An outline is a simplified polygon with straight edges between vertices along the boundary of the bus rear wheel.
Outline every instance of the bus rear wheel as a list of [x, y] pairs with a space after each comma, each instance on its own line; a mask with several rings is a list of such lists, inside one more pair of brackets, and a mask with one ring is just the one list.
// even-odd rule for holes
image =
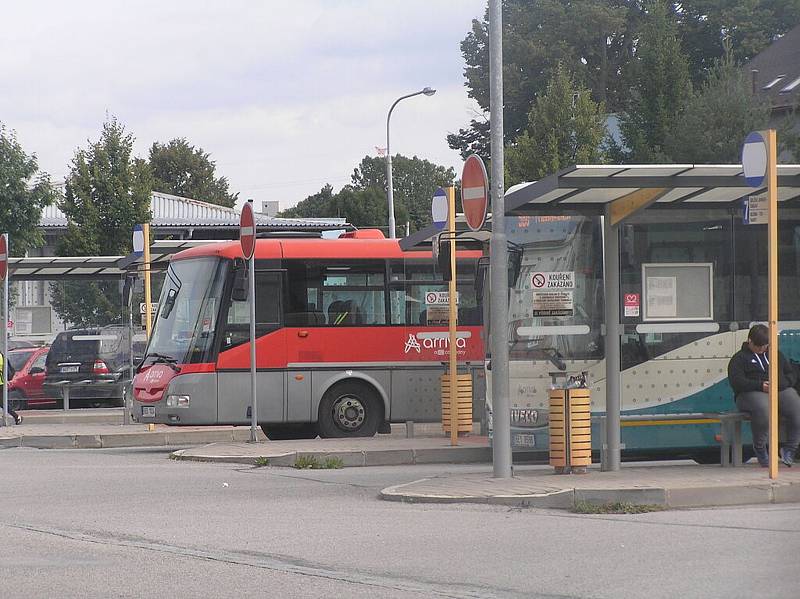
[[347, 381], [336, 385], [326, 392], [320, 403], [318, 428], [320, 436], [324, 438], [361, 437], [375, 436], [383, 419], [383, 411], [381, 402], [376, 392], [368, 385], [353, 381]]

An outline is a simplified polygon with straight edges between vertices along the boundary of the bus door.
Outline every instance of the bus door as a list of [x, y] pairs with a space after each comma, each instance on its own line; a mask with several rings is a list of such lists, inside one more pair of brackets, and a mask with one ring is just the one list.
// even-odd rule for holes
[[[285, 398], [286, 341], [281, 319], [282, 307], [282, 272], [278, 270], [262, 270], [257, 263], [255, 288], [256, 304], [257, 393], [258, 409], [259, 422], [282, 422], [286, 419]], [[249, 303], [246, 298], [238, 300], [231, 297], [224, 319], [224, 327], [218, 362], [218, 411], [220, 423], [246, 423], [250, 421], [251, 392]]]

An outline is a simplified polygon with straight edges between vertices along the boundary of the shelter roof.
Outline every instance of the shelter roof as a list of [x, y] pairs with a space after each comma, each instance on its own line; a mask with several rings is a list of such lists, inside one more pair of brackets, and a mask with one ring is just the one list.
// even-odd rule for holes
[[[12, 280], [82, 280], [119, 279], [124, 277], [126, 273], [141, 266], [141, 258], [131, 256], [55, 257], [9, 257], [9, 272]], [[175, 253], [199, 245], [213, 243], [225, 243], [221, 241], [155, 241], [151, 247], [151, 271], [166, 270], [170, 257]]]
[[[514, 186], [505, 193], [506, 214], [560, 214], [570, 210], [585, 214], [603, 214], [607, 204], [620, 200], [640, 201], [642, 207], [649, 206], [655, 208], [716, 208], [736, 205], [743, 198], [766, 190], [749, 187], [745, 181], [741, 165], [582, 165], [572, 166], [538, 181]], [[778, 165], [778, 202], [800, 201], [800, 165]]]

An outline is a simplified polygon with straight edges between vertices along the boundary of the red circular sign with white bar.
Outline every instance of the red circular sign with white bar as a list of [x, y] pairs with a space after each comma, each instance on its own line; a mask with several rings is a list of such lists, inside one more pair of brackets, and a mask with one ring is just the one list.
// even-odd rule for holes
[[5, 280], [8, 272], [8, 252], [6, 240], [6, 235], [0, 235], [0, 281]]
[[251, 201], [247, 202], [242, 209], [240, 221], [240, 242], [245, 260], [251, 259], [254, 253], [256, 242], [256, 236], [254, 215]]
[[461, 196], [462, 204], [467, 224], [472, 231], [479, 231], [485, 222], [488, 204], [488, 184], [486, 170], [482, 159], [474, 153], [466, 159], [462, 173]]

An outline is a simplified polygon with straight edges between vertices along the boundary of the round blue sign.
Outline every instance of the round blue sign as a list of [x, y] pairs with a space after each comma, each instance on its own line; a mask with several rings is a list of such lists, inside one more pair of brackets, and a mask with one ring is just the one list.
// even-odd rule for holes
[[742, 166], [747, 183], [752, 187], [758, 188], [763, 186], [767, 168], [767, 147], [763, 136], [758, 132], [750, 132], [745, 140], [742, 149]]
[[439, 230], [443, 230], [444, 227], [447, 221], [448, 213], [448, 203], [446, 194], [443, 188], [439, 187], [434, 193], [432, 199], [431, 210], [433, 225]]

